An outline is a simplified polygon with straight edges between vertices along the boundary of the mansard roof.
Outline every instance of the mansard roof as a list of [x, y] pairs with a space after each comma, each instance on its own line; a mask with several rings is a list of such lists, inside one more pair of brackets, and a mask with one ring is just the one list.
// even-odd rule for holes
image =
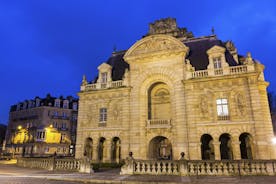
[[[189, 59], [193, 67], [195, 67], [195, 70], [203, 70], [207, 69], [209, 62], [207, 51], [208, 50], [214, 46], [218, 46], [222, 47], [226, 49], [225, 54], [226, 61], [229, 65], [230, 66], [234, 66], [238, 65], [236, 61], [235, 61], [233, 57], [226, 48], [225, 43], [218, 39], [217, 39], [215, 35], [211, 35], [213, 36], [208, 36], [200, 38], [193, 38], [182, 41], [188, 48], [189, 46], [189, 53], [186, 59]], [[113, 52], [111, 57], [106, 61], [106, 63], [112, 66], [112, 79], [113, 81], [120, 80], [122, 79], [125, 71], [125, 69], [129, 69], [129, 64], [125, 62], [123, 58], [125, 54], [128, 51], [124, 50], [126, 51]], [[183, 61], [184, 63], [184, 59], [183, 57]], [[238, 57], [241, 58], [241, 56]]]
[[226, 49], [225, 54], [226, 61], [229, 65], [230, 66], [236, 66], [237, 64], [233, 57], [226, 48], [225, 44], [220, 40], [216, 38], [217, 37], [213, 35], [213, 36], [189, 40], [185, 40], [183, 43], [187, 46], [189, 47], [190, 51], [188, 56], [187, 59], [189, 59], [193, 67], [195, 67], [195, 70], [206, 70], [209, 63], [208, 54], [207, 56], [207, 51], [214, 46], [218, 46], [222, 47]]

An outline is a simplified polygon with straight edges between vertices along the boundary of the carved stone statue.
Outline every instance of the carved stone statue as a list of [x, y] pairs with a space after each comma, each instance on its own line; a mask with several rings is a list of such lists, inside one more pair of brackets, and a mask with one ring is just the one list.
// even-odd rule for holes
[[237, 109], [238, 115], [243, 116], [245, 115], [245, 110], [244, 97], [240, 94], [238, 94], [236, 100], [237, 105]]
[[208, 107], [207, 98], [204, 96], [202, 96], [200, 100], [199, 108], [200, 108], [201, 113], [205, 118], [208, 114]]
[[84, 76], [83, 74], [82, 83], [81, 85], [84, 86], [88, 84], [85, 74]]
[[252, 65], [250, 64], [254, 64], [250, 51], [249, 53], [248, 51], [247, 56], [245, 60], [245, 64]]

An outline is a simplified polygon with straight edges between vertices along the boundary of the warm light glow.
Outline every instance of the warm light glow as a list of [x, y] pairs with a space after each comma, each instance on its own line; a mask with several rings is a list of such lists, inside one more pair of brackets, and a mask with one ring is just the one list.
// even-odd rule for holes
[[22, 128], [22, 126], [20, 125], [16, 128], [19, 130], [23, 129]]
[[53, 128], [53, 125], [52, 124], [48, 127]]
[[275, 144], [276, 144], [276, 137], [272, 138], [272, 143]]

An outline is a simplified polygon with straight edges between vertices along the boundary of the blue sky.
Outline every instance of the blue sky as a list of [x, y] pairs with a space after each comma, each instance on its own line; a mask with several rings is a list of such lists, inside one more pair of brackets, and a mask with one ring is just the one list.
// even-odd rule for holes
[[26, 99], [31, 99], [37, 96], [43, 97], [50, 92], [53, 96], [68, 95], [77, 96], [83, 73], [91, 81], [97, 74], [96, 68], [99, 64], [107, 60], [116, 44], [117, 51], [127, 49], [148, 32], [148, 23], [161, 18], [172, 17], [177, 19], [179, 27], [185, 27], [196, 36], [210, 35], [213, 26], [217, 35], [222, 41], [233, 40], [238, 50], [239, 54], [244, 55], [250, 50], [252, 57], [258, 60], [266, 66], [265, 77], [270, 83], [269, 91], [276, 91], [276, 77], [274, 73], [276, 66], [274, 55], [276, 48], [276, 1], [272, 0], [260, 1], [256, 0], [246, 1], [233, 0], [229, 1], [195, 0], [191, 1], [179, 0], [141, 0], [137, 1], [123, 0], [104, 0], [98, 1], [83, 0], [0, 0], [0, 80], [1, 85], [0, 96], [0, 123], [7, 123], [10, 106]]

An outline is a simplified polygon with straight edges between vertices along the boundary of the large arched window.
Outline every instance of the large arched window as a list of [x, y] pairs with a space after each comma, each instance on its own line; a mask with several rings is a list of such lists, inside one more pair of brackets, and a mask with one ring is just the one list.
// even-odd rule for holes
[[170, 94], [168, 86], [164, 83], [163, 83], [159, 82], [161, 83], [156, 83], [151, 86], [148, 91], [148, 119], [153, 120], [171, 119], [171, 103]]
[[246, 133], [242, 133], [239, 138], [240, 142], [240, 149], [241, 155], [241, 159], [253, 159], [252, 152], [252, 136], [250, 134]]
[[202, 160], [213, 160], [215, 159], [214, 152], [213, 140], [212, 136], [209, 135], [209, 134], [205, 134], [201, 136], [201, 150]]
[[220, 143], [220, 145], [221, 159], [223, 159], [232, 160], [233, 158], [232, 146], [231, 139], [230, 135], [226, 133], [225, 133], [221, 135], [219, 139]]

